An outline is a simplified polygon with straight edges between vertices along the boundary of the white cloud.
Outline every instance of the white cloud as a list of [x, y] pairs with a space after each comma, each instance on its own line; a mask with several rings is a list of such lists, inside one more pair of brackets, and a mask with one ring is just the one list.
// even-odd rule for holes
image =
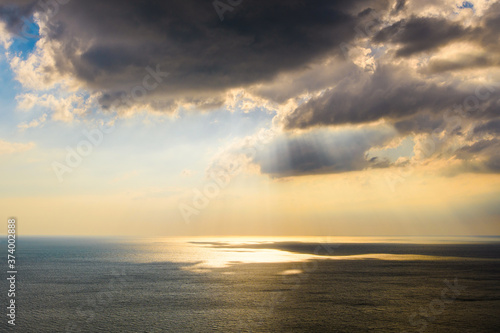
[[9, 142], [2, 140], [0, 140], [0, 155], [3, 155], [17, 153], [27, 151], [33, 148], [36, 145], [32, 142], [28, 143], [17, 143]]
[[2, 45], [6, 50], [10, 47], [11, 43], [11, 40], [9, 34], [6, 29], [5, 24], [4, 22], [0, 21], [0, 45]]
[[92, 99], [86, 99], [77, 94], [73, 94], [65, 96], [57, 96], [54, 94], [46, 94], [36, 95], [31, 93], [28, 93], [17, 96], [18, 105], [18, 109], [23, 110], [29, 110], [36, 106], [49, 109], [52, 113], [52, 119], [65, 122], [69, 122], [73, 121], [75, 116], [83, 115], [87, 110], [92, 102]]
[[18, 128], [22, 129], [35, 128], [41, 126], [46, 122], [47, 118], [47, 114], [43, 114], [40, 118], [32, 120], [31, 122], [27, 123], [22, 123], [18, 125]]

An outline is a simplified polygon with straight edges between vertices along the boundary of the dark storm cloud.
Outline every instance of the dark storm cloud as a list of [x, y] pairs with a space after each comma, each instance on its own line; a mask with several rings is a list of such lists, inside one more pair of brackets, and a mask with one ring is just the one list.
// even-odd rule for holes
[[500, 134], [500, 119], [495, 119], [475, 127], [474, 130], [474, 134]]
[[430, 74], [448, 71], [459, 71], [459, 70], [500, 66], [500, 45], [498, 37], [500, 33], [500, 2], [494, 2], [482, 17], [478, 26], [465, 28], [459, 24], [442, 19], [424, 17], [418, 18], [413, 17], [409, 20], [403, 20], [383, 29], [374, 36], [373, 41], [381, 43], [387, 43], [399, 46], [396, 56], [407, 57], [425, 51], [433, 51], [454, 41], [466, 41], [476, 44], [480, 50], [484, 51], [479, 55], [465, 55], [457, 59], [435, 59], [430, 61], [428, 67], [423, 71]]
[[367, 74], [361, 71], [341, 82], [334, 88], [326, 92], [322, 96], [314, 98], [300, 106], [289, 115], [285, 121], [287, 128], [305, 128], [317, 126], [364, 123], [386, 118], [397, 120], [424, 111], [439, 112], [451, 107], [466, 98], [468, 94], [450, 86], [445, 86], [409, 77], [404, 73], [396, 72], [393, 67], [382, 66], [377, 69], [373, 75]]
[[[225, 102], [225, 92], [233, 88], [250, 87], [247, 91], [257, 97], [283, 104], [294, 98], [296, 102], [306, 94], [316, 96], [286, 115], [280, 110], [278, 117], [284, 117], [285, 128], [289, 130], [336, 125], [368, 123], [384, 119], [401, 134], [428, 133], [445, 127], [448, 120], [443, 114], [474, 95], [474, 88], [448, 74], [468, 69], [494, 67], [500, 65], [500, 3], [495, 3], [470, 27], [438, 16], [422, 17], [410, 12], [415, 4], [405, 0], [308, 0], [245, 0], [226, 13], [222, 22], [211, 0], [180, 0], [164, 1], [72, 0], [51, 9], [41, 7], [38, 1], [0, 1], [0, 18], [11, 32], [22, 30], [22, 20], [37, 11], [42, 19], [43, 49], [55, 60], [42, 68], [48, 78], [75, 77], [82, 88], [94, 93], [102, 93], [100, 104], [106, 109], [135, 87], [143, 85], [148, 68], [163, 72], [161, 84], [137, 102], [165, 112], [175, 111], [183, 102], [201, 110], [222, 107]], [[332, 173], [387, 166], [387, 162], [366, 159], [366, 153], [372, 146], [383, 145], [396, 133], [362, 132], [340, 136], [322, 134], [294, 136], [278, 139], [256, 157], [255, 163], [260, 165], [262, 172], [276, 177], [321, 173]], [[497, 97], [478, 101], [477, 111], [465, 115], [481, 123], [474, 130], [478, 138], [483, 134], [498, 134], [498, 124], [493, 121], [499, 117], [499, 105], [494, 103], [500, 96], [499, 88], [490, 94]], [[431, 56], [438, 55], [440, 48], [458, 41], [466, 41], [479, 46], [476, 54], [450, 59], [434, 57], [417, 69], [413, 68], [415, 59], [424, 52]], [[368, 52], [354, 62], [345, 62], [340, 46], [344, 42], [357, 51]], [[472, 146], [459, 153], [464, 160], [476, 158], [476, 154], [491, 154], [490, 166], [496, 164], [492, 148], [472, 153]], [[373, 73], [364, 71], [360, 66], [365, 66], [364, 58], [380, 61]], [[462, 127], [452, 129], [461, 134]]]
[[12, 5], [12, 1], [0, 1], [0, 20], [6, 23], [6, 27], [8, 31], [14, 34], [18, 35], [22, 33], [24, 28], [28, 23], [32, 15], [35, 10], [35, 3], [32, 1], [18, 1]]
[[481, 169], [476, 171], [482, 171], [493, 172], [497, 173], [500, 172], [500, 140], [496, 138], [494, 139], [486, 140], [482, 140], [461, 148], [456, 152], [456, 157], [462, 160], [468, 161], [475, 160], [480, 160], [479, 168]]
[[282, 137], [277, 138], [263, 149], [258, 151], [253, 162], [260, 166], [262, 173], [275, 177], [282, 177], [329, 173], [338, 173], [374, 168], [386, 167], [390, 164], [386, 161], [375, 158], [367, 159], [367, 152], [371, 147], [385, 144], [395, 136], [394, 131], [375, 129], [365, 129], [333, 133], [322, 131], [317, 131], [299, 135]]
[[481, 152], [493, 146], [499, 145], [499, 141], [495, 139], [496, 140], [484, 140], [480, 141], [468, 146], [462, 147], [458, 152], [460, 157], [465, 157], [471, 154], [473, 154]]
[[500, 66], [500, 57], [494, 57], [490, 55], [484, 54], [486, 55], [472, 56], [468, 56], [455, 60], [449, 60], [445, 59], [433, 60], [430, 61], [428, 66], [424, 72], [431, 74], [439, 73], [444, 72], [461, 70], [466, 69], [483, 68], [495, 66]]
[[482, 18], [479, 25], [475, 28], [471, 28], [465, 29], [461, 39], [466, 40], [477, 45], [477, 51], [483, 51], [478, 56], [477, 54], [463, 55], [457, 59], [439, 59], [431, 60], [424, 72], [431, 74], [439, 73], [449, 71], [458, 71], [468, 69], [495, 67], [500, 67], [500, 45], [498, 37], [500, 33], [500, 1], [492, 4]]
[[425, 17], [412, 17], [409, 19], [400, 21], [379, 31], [374, 37], [373, 41], [379, 43], [390, 43], [400, 46], [396, 54], [399, 56], [406, 57], [420, 52], [432, 50], [443, 46], [454, 40], [456, 40], [472, 33], [471, 29], [465, 28], [460, 24], [451, 22], [445, 19]]
[[[411, 17], [399, 21], [384, 28], [374, 35], [372, 40], [390, 50], [391, 45], [397, 46], [396, 57], [407, 57], [425, 51], [435, 52], [441, 47], [455, 41], [467, 41], [476, 45], [482, 54], [461, 54], [455, 59], [432, 58], [427, 66], [422, 66], [419, 70], [420, 76], [412, 75], [408, 68], [384, 65], [378, 65], [373, 74], [353, 71], [350, 76], [338, 81], [320, 96], [312, 99], [298, 107], [286, 117], [284, 122], [287, 129], [321, 126], [366, 123], [383, 119], [391, 121], [401, 133], [416, 132], [430, 132], [442, 125], [446, 120], [445, 114], [456, 106], [473, 102], [475, 110], [462, 116], [481, 120], [495, 118], [499, 115], [499, 105], [494, 103], [500, 96], [497, 87], [487, 87], [492, 96], [485, 100], [476, 98], [475, 88], [444, 78], [439, 81], [430, 76], [438, 73], [460, 71], [466, 69], [496, 67], [500, 66], [500, 47], [498, 41], [500, 23], [500, 2], [491, 5], [475, 27], [464, 27], [460, 24], [443, 18], [427, 17]], [[399, 2], [394, 6], [399, 7]]]
[[281, 72], [307, 66], [310, 62], [340, 51], [337, 45], [354, 37], [358, 11], [368, 8], [368, 1], [292, 0], [288, 1], [274, 0], [245, 1], [231, 11], [226, 12], [222, 23], [211, 1], [202, 0], [148, 1], [122, 1], [74, 0], [59, 6], [57, 15], [52, 15], [48, 21], [46, 35], [54, 42], [55, 66], [44, 68], [48, 72], [55, 72], [75, 76], [89, 89], [106, 93], [102, 101], [108, 103], [120, 94], [142, 82], [145, 66], [158, 67], [169, 73], [169, 77], [154, 93], [158, 96], [182, 94], [196, 98], [201, 94], [220, 92], [232, 88], [270, 80]]
[[442, 127], [445, 121], [441, 115], [432, 114], [428, 113], [424, 113], [420, 114], [417, 114], [395, 122], [394, 126], [399, 132], [403, 134], [416, 133], [430, 133], [439, 128]]
[[483, 45], [492, 46], [496, 46], [497, 51], [500, 47], [498, 44], [498, 35], [500, 32], [500, 2], [495, 2], [490, 6], [488, 10], [485, 14], [482, 20], [482, 30], [483, 34], [476, 36], [482, 41]]

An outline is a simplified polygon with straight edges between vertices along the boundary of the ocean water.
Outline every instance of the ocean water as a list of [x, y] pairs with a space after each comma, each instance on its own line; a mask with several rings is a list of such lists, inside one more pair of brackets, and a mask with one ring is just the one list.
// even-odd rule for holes
[[[135, 240], [75, 238], [21, 238], [17, 242], [16, 327], [7, 326], [7, 284], [4, 278], [1, 285], [4, 313], [0, 328], [1, 332], [500, 332], [500, 240], [496, 238], [433, 238], [421, 239], [399, 238], [294, 238], [264, 239], [260, 238], [164, 239]], [[1, 262], [2, 268], [7, 266], [5, 257]], [[5, 239], [0, 246], [7, 251]]]

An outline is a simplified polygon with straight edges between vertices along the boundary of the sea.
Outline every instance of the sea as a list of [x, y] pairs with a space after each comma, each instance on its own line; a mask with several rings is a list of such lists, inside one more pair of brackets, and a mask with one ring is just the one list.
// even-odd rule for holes
[[0, 247], [5, 252], [0, 262], [4, 277], [0, 285], [2, 297], [1, 332], [231, 332], [500, 332], [500, 237], [210, 237], [135, 239], [129, 238], [27, 237], [18, 237], [16, 244], [15, 325], [8, 323], [9, 288], [6, 239], [0, 240]]

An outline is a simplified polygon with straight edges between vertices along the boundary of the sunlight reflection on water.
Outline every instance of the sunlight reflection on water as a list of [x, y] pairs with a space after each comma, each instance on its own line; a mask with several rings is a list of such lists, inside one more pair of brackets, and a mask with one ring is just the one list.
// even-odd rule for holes
[[[490, 239], [482, 237], [448, 237], [444, 238], [434, 237], [306, 237], [203, 237], [198, 238], [174, 238], [141, 240], [135, 244], [143, 250], [146, 245], [148, 251], [137, 251], [143, 255], [133, 258], [137, 262], [155, 262], [168, 261], [182, 264], [182, 269], [200, 273], [208, 272], [213, 269], [229, 267], [237, 264], [260, 263], [280, 263], [303, 262], [314, 259], [319, 260], [361, 260], [372, 259], [398, 261], [409, 260], [419, 261], [424, 260], [465, 260], [461, 257], [409, 254], [370, 253], [347, 255], [336, 255], [333, 247], [329, 256], [294, 252], [281, 249], [255, 248], [250, 248], [250, 246], [270, 244], [277, 242], [297, 242], [323, 244], [334, 244], [338, 247], [348, 243], [396, 244], [400, 243], [415, 244], [456, 244], [479, 243], [487, 241], [499, 241], [495, 236]], [[298, 274], [296, 271], [289, 274]], [[147, 258], [143, 254], [147, 253]]]

